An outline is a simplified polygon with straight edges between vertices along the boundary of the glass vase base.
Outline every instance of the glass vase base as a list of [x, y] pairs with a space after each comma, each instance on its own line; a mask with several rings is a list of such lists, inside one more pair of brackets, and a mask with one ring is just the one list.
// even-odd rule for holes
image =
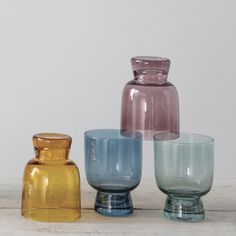
[[54, 208], [42, 209], [31, 208], [33, 209], [22, 210], [22, 213], [21, 213], [23, 217], [36, 221], [51, 223], [55, 223], [72, 222], [79, 220], [81, 216], [80, 209], [62, 208]]
[[164, 212], [164, 216], [169, 219], [174, 220], [192, 222], [196, 222], [204, 220], [205, 216], [204, 209], [202, 201], [200, 197], [194, 197], [196, 198], [190, 197], [184, 197], [168, 196], [166, 200]]
[[95, 207], [94, 206], [95, 211], [103, 215], [110, 216], [124, 216], [132, 213], [133, 211], [133, 206], [131, 196], [129, 192], [116, 193], [112, 192], [102, 192], [98, 191], [97, 194], [96, 198]]

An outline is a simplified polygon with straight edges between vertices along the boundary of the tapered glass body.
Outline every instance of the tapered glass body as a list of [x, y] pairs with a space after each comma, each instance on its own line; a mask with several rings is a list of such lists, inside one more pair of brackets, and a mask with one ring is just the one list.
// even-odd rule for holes
[[22, 209], [22, 214], [24, 217], [39, 221], [50, 222], [67, 222], [74, 221], [80, 218], [81, 213], [80, 192], [80, 180], [79, 171], [74, 162], [68, 159], [69, 152], [71, 144], [71, 137], [67, 135], [46, 133], [47, 134], [38, 134], [33, 137], [33, 141], [36, 157], [28, 162], [25, 168], [23, 180]]
[[155, 136], [154, 148], [155, 154], [155, 172], [156, 182], [161, 191], [168, 195], [164, 211], [165, 216], [172, 219], [191, 221], [198, 221], [204, 219], [205, 215], [203, 205], [200, 197], [207, 194], [211, 188], [213, 180], [214, 156], [214, 140], [208, 136], [192, 134], [187, 134], [181, 133], [179, 139], [168, 140], [169, 136], [164, 134]]
[[170, 63], [169, 59], [157, 57], [136, 57], [131, 59], [132, 67], [135, 78], [126, 84], [123, 90], [121, 112], [121, 129], [125, 131], [137, 131], [142, 133], [145, 140], [152, 140], [155, 135], [162, 132], [169, 132], [172, 136], [174, 138], [178, 137], [179, 133], [179, 104], [177, 91], [173, 84], [167, 81], [167, 79]]
[[142, 164], [142, 139], [141, 134], [134, 132], [120, 134], [120, 130], [112, 130], [106, 129], [104, 130], [92, 130], [85, 132], [85, 166], [87, 179], [90, 185], [98, 191], [95, 203], [95, 210], [102, 214], [112, 216], [120, 216], [128, 214], [133, 211], [133, 207], [131, 197], [129, 192], [135, 188], [139, 183], [141, 178]]

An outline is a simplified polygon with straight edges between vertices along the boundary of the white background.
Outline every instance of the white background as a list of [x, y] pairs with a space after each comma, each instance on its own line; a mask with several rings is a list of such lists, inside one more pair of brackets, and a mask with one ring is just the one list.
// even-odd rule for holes
[[[0, 161], [0, 177], [21, 177], [25, 163], [34, 156], [31, 138], [33, 134], [40, 132], [60, 132], [69, 134], [74, 138], [70, 156], [78, 165], [84, 178], [83, 132], [88, 129], [101, 128], [119, 128], [121, 95], [123, 87], [132, 77], [130, 57], [140, 55], [161, 56], [170, 58], [172, 62], [170, 70], [169, 79], [178, 89], [180, 100], [181, 130], [185, 132], [201, 133], [215, 137], [215, 177], [236, 177], [236, 29], [236, 1], [192, 0], [159, 1], [155, 0], [93, 0], [74, 1], [48, 0], [35, 1], [31, 0], [1, 0], [0, 5], [0, 124]], [[151, 142], [144, 144], [143, 177], [154, 177], [153, 164], [153, 147]]]

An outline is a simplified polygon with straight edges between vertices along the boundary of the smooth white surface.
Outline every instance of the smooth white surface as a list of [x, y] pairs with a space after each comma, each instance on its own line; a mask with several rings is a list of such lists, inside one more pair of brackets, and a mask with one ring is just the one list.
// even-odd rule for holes
[[[166, 56], [172, 60], [169, 79], [178, 89], [180, 100], [181, 130], [185, 132], [201, 133], [215, 137], [215, 176], [235, 177], [236, 155], [235, 143], [236, 121], [235, 63], [236, 47], [236, 0], [219, 1], [169, 0], [164, 1], [122, 0], [117, 1], [103, 0], [43, 0], [39, 1], [23, 0], [2, 0], [0, 4], [0, 103], [1, 111], [0, 120], [1, 134], [0, 138], [1, 154], [0, 176], [21, 176], [26, 162], [34, 155], [31, 140], [32, 135], [38, 132], [63, 132], [71, 135], [74, 139], [70, 157], [79, 165], [82, 176], [84, 176], [83, 132], [88, 129], [99, 128], [119, 128], [120, 118], [120, 100], [123, 87], [132, 77], [130, 58], [137, 55]], [[143, 176], [154, 177], [153, 168], [153, 146], [151, 142], [144, 145]]]
[[21, 187], [21, 179], [0, 179], [0, 236], [10, 235], [14, 236], [51, 235], [69, 235], [118, 235], [122, 236], [127, 235], [133, 235], [137, 236], [150, 235], [167, 236], [171, 235], [192, 236], [236, 236], [236, 206], [235, 202], [236, 196], [236, 179], [217, 179], [214, 184], [212, 189], [203, 199], [204, 206], [206, 211], [206, 220], [196, 223], [191, 223], [172, 221], [168, 220], [163, 217], [163, 209], [166, 196], [159, 191], [155, 185], [154, 179], [143, 179], [142, 183], [131, 193], [135, 209], [132, 215], [125, 217], [105, 217], [94, 212], [93, 207], [96, 191], [89, 186], [86, 180], [83, 180], [81, 185], [82, 203], [82, 217], [78, 222], [70, 223], [44, 223], [28, 220], [20, 216]]

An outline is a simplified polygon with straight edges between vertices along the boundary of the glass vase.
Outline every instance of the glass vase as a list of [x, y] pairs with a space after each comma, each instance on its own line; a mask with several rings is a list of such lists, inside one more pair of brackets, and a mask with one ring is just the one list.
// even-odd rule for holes
[[170, 60], [165, 58], [157, 57], [133, 57], [131, 61], [134, 77], [134, 79], [128, 82], [123, 89], [121, 113], [121, 129], [124, 131], [137, 131], [142, 133], [145, 140], [152, 140], [155, 135], [162, 132], [168, 132], [173, 138], [177, 138], [179, 134], [179, 104], [177, 91], [173, 84], [167, 81], [168, 71], [169, 73]]
[[48, 133], [43, 133], [41, 134], [37, 134], [33, 137], [33, 141], [35, 152], [35, 158], [29, 161], [25, 167], [23, 181], [22, 206], [22, 216], [33, 219], [34, 220], [46, 222], [70, 222], [79, 219], [81, 215], [80, 190], [80, 180], [79, 171], [74, 162], [68, 159], [68, 157], [72, 140], [70, 136], [62, 134]]
[[191, 221], [199, 221], [204, 219], [205, 217], [204, 209], [201, 197], [209, 192], [211, 188], [213, 180], [214, 156], [214, 140], [210, 137], [202, 135], [181, 133], [179, 138], [170, 140], [168, 134], [164, 134], [156, 135], [154, 143], [155, 159], [155, 174], [156, 182], [160, 190], [167, 195], [164, 212], [164, 215], [168, 218], [176, 220]]
[[136, 188], [140, 182], [142, 167], [142, 139], [141, 134], [134, 132], [130, 132], [120, 133], [120, 130], [106, 129], [102, 129], [98, 130], [90, 130], [85, 133], [85, 165], [87, 181], [91, 186], [97, 190], [97, 194], [95, 202], [95, 211], [101, 214], [111, 216], [123, 216], [132, 213], [133, 207], [130, 191]]

